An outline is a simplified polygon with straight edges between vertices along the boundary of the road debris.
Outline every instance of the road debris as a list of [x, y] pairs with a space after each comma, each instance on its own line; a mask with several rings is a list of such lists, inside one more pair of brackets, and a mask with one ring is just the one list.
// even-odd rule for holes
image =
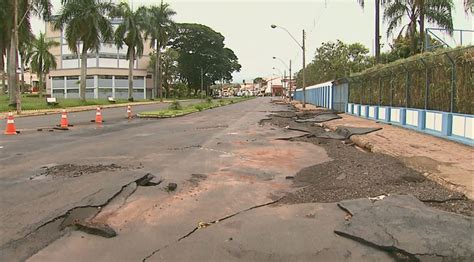
[[115, 230], [109, 226], [105, 224], [98, 224], [86, 222], [81, 222], [73, 224], [77, 230], [78, 230], [89, 234], [101, 236], [107, 238], [111, 238], [117, 236], [117, 234]]
[[166, 188], [167, 191], [170, 192], [175, 191], [177, 188], [177, 184], [175, 183], [168, 183], [167, 187]]
[[[327, 139], [332, 136], [339, 136], [346, 141], [345, 137], [352, 133], [374, 131], [373, 129], [351, 129], [347, 127], [340, 128], [340, 134], [331, 131], [326, 132], [323, 128], [306, 123], [296, 123], [292, 118], [272, 117], [268, 124], [284, 128], [289, 126], [293, 129], [306, 130], [310, 135], [299, 136], [287, 139], [288, 141], [301, 142], [306, 142], [321, 146], [325, 149], [330, 157], [335, 160], [305, 168], [296, 174], [293, 180], [296, 186], [307, 186], [287, 195], [288, 196], [281, 202], [286, 204], [316, 202], [335, 202], [350, 199], [401, 193], [412, 194], [420, 200], [431, 206], [445, 210], [471, 216], [474, 216], [474, 202], [469, 200], [461, 193], [449, 189], [425, 177], [420, 173], [408, 167], [399, 160], [389, 155], [367, 152], [349, 143], [345, 144], [335, 139]], [[303, 116], [309, 118], [313, 116], [318, 112], [305, 112]], [[317, 136], [327, 136], [322, 138]]]

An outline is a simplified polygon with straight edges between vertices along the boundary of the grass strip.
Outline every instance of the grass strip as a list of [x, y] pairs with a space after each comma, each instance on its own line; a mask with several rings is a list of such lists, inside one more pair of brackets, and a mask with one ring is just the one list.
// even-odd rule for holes
[[217, 100], [208, 99], [204, 102], [199, 103], [197, 104], [189, 105], [185, 107], [181, 107], [177, 101], [173, 102], [168, 109], [159, 110], [153, 111], [142, 112], [138, 114], [138, 117], [145, 118], [166, 118], [182, 116], [193, 113], [210, 109], [231, 104], [240, 102], [248, 100], [254, 97], [240, 97], [238, 98], [229, 98]]
[[[110, 102], [106, 99], [90, 99], [83, 101], [80, 99], [57, 99], [58, 103], [57, 105], [47, 105], [45, 97], [41, 97], [28, 95], [22, 95], [21, 105], [23, 110], [35, 110], [46, 109], [67, 108], [85, 106], [98, 105], [121, 104], [130, 102], [126, 99], [120, 99], [113, 103]], [[2, 95], [0, 98], [0, 112], [16, 111], [16, 106], [9, 106], [9, 101], [8, 96]], [[133, 102], [142, 102], [147, 100], [136, 100]]]

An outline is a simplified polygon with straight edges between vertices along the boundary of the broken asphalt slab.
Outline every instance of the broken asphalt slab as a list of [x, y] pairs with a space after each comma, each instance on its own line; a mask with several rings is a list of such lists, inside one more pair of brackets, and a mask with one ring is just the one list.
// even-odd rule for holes
[[266, 205], [242, 212], [225, 220], [221, 220], [210, 225], [196, 229], [192, 234], [158, 250], [153, 254], [147, 257], [143, 261], [388, 261], [393, 260], [387, 253], [341, 237], [333, 233], [333, 229], [344, 216], [344, 212], [334, 204], [324, 204], [313, 203], [309, 204], [287, 205], [282, 206]]
[[[20, 207], [10, 210], [0, 218], [4, 221], [0, 225], [5, 225], [0, 228], [4, 237], [0, 247], [0, 261], [12, 261], [25, 259], [68, 232], [70, 226], [76, 225], [76, 229], [87, 229], [82, 222], [90, 219], [100, 213], [102, 208], [113, 202], [116, 197], [121, 197], [123, 192], [131, 188], [129, 195], [133, 193], [137, 184], [147, 184], [154, 178], [152, 175], [130, 170], [115, 171], [99, 172], [80, 177], [72, 177], [65, 179], [39, 180], [28, 180], [22, 184], [30, 192], [27, 196], [30, 202], [35, 202], [38, 208], [34, 210], [25, 211]], [[50, 186], [51, 193], [44, 195], [37, 195], [35, 188], [46, 182]], [[97, 227], [91, 228], [88, 232], [106, 232]], [[21, 211], [30, 213], [20, 215]], [[16, 227], [6, 226], [16, 224]], [[21, 220], [16, 219], [21, 216]]]
[[355, 135], [363, 135], [377, 131], [383, 129], [381, 128], [374, 128], [352, 127], [346, 127], [340, 126], [339, 128], [338, 126], [335, 132], [330, 131], [323, 133], [316, 134], [315, 136], [319, 138], [324, 138], [337, 139], [341, 140], [348, 139], [352, 136]]
[[420, 260], [461, 261], [474, 261], [474, 249], [473, 242], [474, 230], [473, 226], [474, 218], [446, 212], [428, 207], [411, 195], [392, 195], [376, 201], [365, 198], [361, 199], [341, 201], [338, 206], [350, 214], [349, 219], [336, 228], [335, 233], [364, 244], [390, 252], [398, 257], [416, 261]]
[[342, 117], [336, 114], [330, 113], [326, 113], [324, 114], [320, 114], [310, 118], [303, 119], [299, 119], [295, 120], [295, 122], [300, 123], [320, 123], [337, 119], [341, 119]]

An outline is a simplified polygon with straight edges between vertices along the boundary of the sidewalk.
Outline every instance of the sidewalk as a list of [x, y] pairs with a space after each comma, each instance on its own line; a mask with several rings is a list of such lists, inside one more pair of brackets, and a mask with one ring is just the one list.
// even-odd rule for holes
[[334, 130], [339, 126], [366, 127], [379, 127], [383, 129], [376, 132], [361, 136], [352, 136], [351, 139], [355, 144], [372, 152], [387, 154], [398, 158], [408, 166], [422, 173], [427, 177], [453, 189], [463, 192], [469, 199], [474, 199], [474, 148], [466, 145], [460, 144], [404, 128], [386, 124], [378, 123], [374, 121], [360, 118], [345, 114], [339, 114], [343, 118], [323, 123], [323, 127]]

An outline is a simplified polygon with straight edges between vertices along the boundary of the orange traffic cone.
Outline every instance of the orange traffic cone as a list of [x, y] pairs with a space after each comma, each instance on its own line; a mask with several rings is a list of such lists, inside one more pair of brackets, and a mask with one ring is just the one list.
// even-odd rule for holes
[[96, 115], [95, 122], [97, 123], [101, 123], [103, 122], [101, 112], [101, 108], [99, 107], [97, 107], [96, 111]]
[[132, 119], [132, 114], [131, 107], [129, 104], [127, 107], [127, 113], [128, 119]]
[[63, 129], [68, 129], [68, 124], [69, 126], [68, 122], [67, 113], [65, 109], [63, 109], [60, 122], [60, 128]]
[[4, 133], [6, 135], [15, 135], [17, 134], [16, 127], [15, 128], [13, 113], [11, 112], [10, 111], [8, 115], [6, 129]]

